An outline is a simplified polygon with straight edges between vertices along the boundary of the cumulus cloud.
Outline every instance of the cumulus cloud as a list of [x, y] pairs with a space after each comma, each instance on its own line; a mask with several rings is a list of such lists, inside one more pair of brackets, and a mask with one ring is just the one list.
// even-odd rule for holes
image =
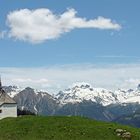
[[41, 89], [45, 89], [52, 93], [56, 93], [60, 90], [67, 88], [74, 83], [81, 82], [86, 82], [90, 84], [94, 87], [100, 87], [109, 89], [114, 90], [118, 88], [126, 88], [124, 89], [136, 88], [139, 83], [140, 85], [140, 77], [139, 73], [140, 69], [140, 65], [136, 64], [136, 65], [132, 64], [124, 65], [113, 65], [99, 66], [87, 64], [84, 65], [82, 64], [80, 65], [73, 65], [57, 66], [46, 68], [0, 68], [0, 72], [2, 76], [2, 80], [5, 86], [6, 85], [16, 85], [24, 87], [30, 86], [34, 88]]
[[69, 9], [63, 13], [61, 14], [55, 14], [50, 10], [46, 8], [42, 8], [40, 9], [33, 10], [25, 9], [17, 10], [9, 13], [7, 17], [7, 25], [8, 25], [10, 29], [9, 36], [19, 40], [27, 41], [33, 43], [39, 43], [43, 42], [47, 40], [55, 39], [59, 37], [63, 34], [77, 28], [90, 28], [103, 29], [120, 30], [122, 26], [117, 23], [112, 21], [111, 19], [102, 17], [98, 17], [94, 19], [87, 20], [86, 18], [82, 18], [77, 16], [77, 11], [74, 9]]

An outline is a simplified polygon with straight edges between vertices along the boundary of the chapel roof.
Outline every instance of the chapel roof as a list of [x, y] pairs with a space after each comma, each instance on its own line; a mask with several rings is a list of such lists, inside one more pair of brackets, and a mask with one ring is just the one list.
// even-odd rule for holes
[[0, 106], [4, 104], [16, 104], [16, 102], [2, 89], [1, 77], [0, 79]]

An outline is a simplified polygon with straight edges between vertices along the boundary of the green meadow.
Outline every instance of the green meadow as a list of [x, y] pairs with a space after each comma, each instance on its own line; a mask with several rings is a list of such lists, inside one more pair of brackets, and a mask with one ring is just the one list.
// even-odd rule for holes
[[52, 116], [48, 117], [38, 116], [25, 116], [23, 117], [12, 118], [8, 118], [1, 120], [0, 121], [0, 140], [120, 140], [124, 139], [118, 136], [117, 137], [115, 130], [118, 129], [124, 129], [130, 132], [131, 132], [132, 136], [131, 140], [140, 140], [140, 129], [127, 126], [125, 126], [113, 123], [104, 122], [92, 120], [87, 118], [77, 117], [68, 117]]

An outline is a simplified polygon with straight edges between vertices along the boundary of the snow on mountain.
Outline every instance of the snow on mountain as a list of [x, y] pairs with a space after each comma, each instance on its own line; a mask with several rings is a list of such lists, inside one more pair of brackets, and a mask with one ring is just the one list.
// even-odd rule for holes
[[13, 98], [15, 96], [20, 92], [24, 89], [23, 88], [16, 86], [4, 86], [3, 88], [8, 95]]
[[120, 90], [115, 91], [115, 94], [117, 98], [119, 103], [140, 103], [140, 84], [139, 84], [136, 89], [123, 90], [119, 89]]
[[139, 103], [140, 105], [140, 96], [134, 96], [130, 98], [129, 98], [124, 101], [124, 103]]
[[24, 89], [12, 98], [16, 101], [17, 105], [18, 103], [18, 108], [22, 109], [23, 111], [23, 109], [28, 110], [37, 114], [51, 115], [54, 114], [54, 110], [58, 108], [56, 107], [59, 107], [59, 102], [52, 96], [46, 92], [42, 91], [39, 91], [29, 87], [27, 87]]
[[93, 88], [90, 84], [86, 83], [77, 83], [79, 84], [75, 84], [70, 88], [63, 91], [60, 91], [57, 95], [58, 101], [59, 99], [62, 104], [72, 103], [81, 102], [84, 100], [89, 100], [103, 105], [104, 106], [108, 105], [112, 103], [115, 103], [116, 99], [114, 95], [111, 91], [101, 88]]
[[140, 103], [140, 85], [138, 85], [138, 86], [135, 90], [131, 89], [127, 90], [123, 90], [119, 89], [113, 92], [102, 88], [93, 88], [90, 84], [86, 83], [76, 83], [75, 85], [74, 83], [72, 87], [67, 89], [63, 91], [60, 91], [57, 95], [58, 101], [59, 99], [62, 104], [72, 103], [75, 104], [73, 103], [81, 102], [85, 100], [88, 101], [92, 101], [96, 103], [100, 104], [104, 106], [117, 103], [117, 104], [128, 103]]
[[[90, 84], [82, 82], [83, 83], [76, 83], [67, 89], [63, 91], [61, 91], [56, 95], [56, 99], [58, 99], [62, 105], [69, 103], [73, 103], [72, 104], [83, 102], [84, 100], [89, 101], [91, 101], [101, 105], [106, 106], [111, 104], [115, 104], [132, 103], [139, 103], [140, 105], [140, 84], [138, 85], [136, 89], [132, 89], [126, 90], [119, 89], [113, 92], [106, 89], [100, 88], [93, 88]], [[28, 91], [27, 94], [30, 90], [30, 88], [21, 88], [17, 86], [5, 86], [4, 89], [9, 96], [13, 98], [23, 91], [24, 90]], [[45, 98], [43, 97], [48, 96], [48, 93], [45, 91], [40, 90], [32, 89], [32, 92], [36, 95], [40, 94], [40, 97]], [[55, 98], [53, 95], [52, 98]]]
[[[3, 88], [8, 95], [13, 98], [14, 97], [19, 93], [24, 90], [27, 89], [28, 92], [28, 88], [30, 91], [30, 88], [29, 87], [23, 88], [16, 86], [4, 86]], [[39, 94], [43, 95], [42, 96], [42, 97], [46, 95], [47, 93], [47, 92], [42, 90], [32, 89], [34, 94], [38, 95]]]
[[126, 91], [127, 95], [127, 97], [125, 98], [126, 99], [121, 102], [128, 103], [139, 103], [140, 105], [140, 83], [135, 90], [131, 90], [130, 92], [130, 90]]

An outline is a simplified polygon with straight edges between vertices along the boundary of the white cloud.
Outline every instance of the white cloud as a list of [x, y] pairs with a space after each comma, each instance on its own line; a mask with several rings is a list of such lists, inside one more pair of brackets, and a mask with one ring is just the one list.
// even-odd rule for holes
[[94, 87], [100, 87], [109, 89], [126, 88], [124, 89], [135, 88], [140, 82], [140, 75], [139, 73], [140, 69], [140, 65], [129, 64], [127, 65], [118, 65], [96, 66], [88, 64], [82, 65], [84, 64], [80, 65], [61, 66], [58, 66], [47, 68], [0, 68], [0, 72], [2, 76], [2, 80], [4, 85], [10, 85], [12, 84], [24, 87], [30, 86], [39, 89], [46, 89], [50, 92], [54, 92], [56, 93], [60, 90], [62, 90], [77, 82], [85, 82], [89, 83]]
[[55, 39], [59, 37], [63, 34], [72, 30], [76, 28], [89, 28], [106, 29], [117, 30], [121, 29], [121, 25], [120, 25], [108, 18], [100, 17], [93, 19], [87, 20], [86, 18], [82, 18], [77, 16], [77, 11], [73, 9], [69, 9], [63, 13], [57, 15], [55, 14], [50, 10], [46, 8], [42, 8], [42, 9], [31, 10], [27, 9], [23, 9], [14, 11], [9, 13], [7, 17], [7, 25], [8, 25], [10, 29], [9, 36], [19, 40], [27, 41], [33, 43], [39, 43], [43, 42], [47, 40]]
[[23, 83], [33, 83], [38, 84], [42, 83], [40, 84], [47, 83], [48, 83], [48, 80], [44, 78], [45, 79], [39, 79], [35, 80], [34, 78], [34, 80], [29, 78], [19, 78], [11, 80], [14, 82]]

